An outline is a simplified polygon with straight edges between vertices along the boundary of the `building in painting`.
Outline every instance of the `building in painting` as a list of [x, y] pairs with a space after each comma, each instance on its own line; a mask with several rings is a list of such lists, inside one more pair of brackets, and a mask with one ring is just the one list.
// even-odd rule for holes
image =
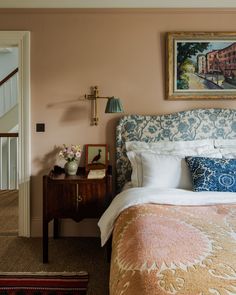
[[220, 68], [225, 77], [235, 77], [236, 75], [236, 43], [233, 43], [233, 44], [225, 48], [220, 50], [219, 52]]
[[213, 50], [215, 51], [208, 52], [206, 55], [206, 61], [207, 73], [211, 73], [211, 74], [220, 72], [219, 59], [219, 51], [217, 50]]
[[198, 68], [198, 73], [200, 74], [204, 73], [211, 74], [220, 74], [227, 78], [228, 79], [234, 79], [236, 76], [236, 42], [234, 43], [233, 43], [229, 46], [219, 50], [214, 50], [209, 52], [205, 55], [203, 54], [199, 54], [197, 58]]
[[206, 55], [202, 54], [199, 54], [197, 57], [198, 73], [199, 74], [206, 74], [207, 71], [206, 66]]

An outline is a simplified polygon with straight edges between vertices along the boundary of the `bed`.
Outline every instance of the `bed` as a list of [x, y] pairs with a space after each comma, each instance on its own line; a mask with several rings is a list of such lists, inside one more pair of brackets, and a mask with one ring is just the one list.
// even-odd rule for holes
[[236, 110], [230, 109], [196, 109], [167, 115], [153, 116], [130, 115], [122, 117], [118, 125], [116, 137], [117, 173], [117, 187], [119, 192], [101, 218], [98, 224], [101, 231], [101, 241], [104, 246], [112, 235], [112, 252], [110, 274], [110, 295], [121, 294], [164, 295], [168, 294], [185, 295], [227, 295], [236, 294], [236, 154]]

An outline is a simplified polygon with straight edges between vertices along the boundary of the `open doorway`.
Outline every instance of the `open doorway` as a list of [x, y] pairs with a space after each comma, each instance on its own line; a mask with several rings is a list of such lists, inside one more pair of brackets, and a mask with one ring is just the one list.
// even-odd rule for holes
[[19, 124], [19, 120], [18, 116], [19, 110], [19, 81], [18, 77], [19, 57], [19, 52], [18, 47], [0, 47], [0, 236], [18, 236], [18, 221], [19, 217], [18, 202], [19, 197], [18, 184], [18, 146]]
[[[18, 204], [18, 236], [30, 237], [30, 185], [31, 163], [30, 128], [30, 33], [23, 31], [0, 31], [0, 48], [17, 48], [18, 52], [18, 104], [17, 108], [18, 118], [18, 126], [17, 130], [18, 136], [17, 153], [18, 159], [16, 168], [18, 176], [17, 180], [19, 189]], [[12, 182], [7, 178], [8, 185]], [[12, 131], [14, 131], [13, 127]]]

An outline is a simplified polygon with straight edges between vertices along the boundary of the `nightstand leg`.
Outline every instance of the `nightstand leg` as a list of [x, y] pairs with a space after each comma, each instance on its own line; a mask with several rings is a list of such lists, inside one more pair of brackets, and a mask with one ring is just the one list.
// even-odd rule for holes
[[43, 263], [48, 263], [48, 223], [47, 221], [43, 221]]

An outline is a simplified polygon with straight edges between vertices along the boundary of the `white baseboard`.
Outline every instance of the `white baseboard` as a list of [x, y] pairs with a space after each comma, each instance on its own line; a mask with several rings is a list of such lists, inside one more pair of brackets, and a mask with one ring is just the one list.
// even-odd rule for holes
[[[60, 221], [60, 236], [65, 237], [99, 237], [100, 235], [100, 231], [97, 225], [98, 220], [96, 219], [85, 219], [78, 223], [70, 219], [64, 219]], [[39, 218], [33, 218], [31, 221], [31, 237], [42, 237], [42, 220]], [[53, 222], [49, 222], [49, 236], [51, 237], [53, 234]]]

